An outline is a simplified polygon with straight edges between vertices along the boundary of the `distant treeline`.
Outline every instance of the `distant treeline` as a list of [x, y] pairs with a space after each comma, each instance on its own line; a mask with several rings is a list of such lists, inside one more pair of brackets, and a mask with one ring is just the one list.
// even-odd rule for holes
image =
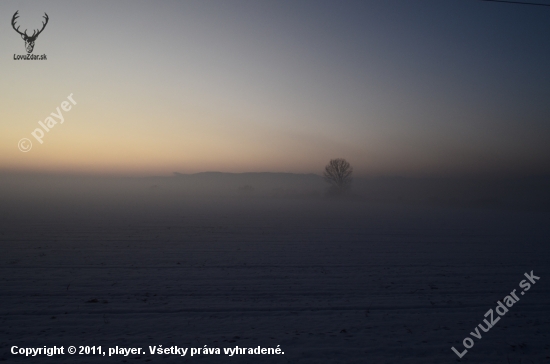
[[[63, 201], [74, 203], [87, 201], [95, 204], [105, 199], [110, 202], [123, 201], [139, 202], [155, 201], [159, 202], [166, 201], [176, 202], [180, 199], [211, 197], [259, 198], [293, 198], [316, 199], [328, 198], [326, 193], [328, 186], [320, 175], [312, 174], [272, 173], [229, 173], [208, 172], [193, 174], [176, 174], [165, 177], [96, 177], [49, 175], [0, 174], [0, 202], [13, 204], [38, 202], [59, 203]], [[422, 178], [383, 177], [373, 178], [354, 178], [350, 193], [342, 198], [376, 204], [421, 204], [462, 207], [476, 207], [539, 210], [550, 210], [550, 176], [522, 178], [494, 179]]]

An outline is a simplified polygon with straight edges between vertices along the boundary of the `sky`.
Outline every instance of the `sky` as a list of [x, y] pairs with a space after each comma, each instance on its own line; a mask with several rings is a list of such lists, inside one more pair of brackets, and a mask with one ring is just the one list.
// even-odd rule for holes
[[[166, 1], [4, 1], [0, 2], [0, 172], [66, 173], [149, 176], [210, 171], [320, 173], [331, 158], [346, 158], [359, 176], [521, 176], [550, 174], [550, 8], [473, 0], [364, 0], [356, 1], [298, 0], [256, 1], [234, 0]], [[37, 39], [33, 54], [47, 56], [47, 60], [13, 60], [16, 56], [26, 54], [24, 42], [11, 26], [11, 18], [18, 9], [20, 30], [40, 28], [45, 11], [50, 21]], [[70, 96], [76, 101], [68, 112], [39, 141], [32, 134]]]

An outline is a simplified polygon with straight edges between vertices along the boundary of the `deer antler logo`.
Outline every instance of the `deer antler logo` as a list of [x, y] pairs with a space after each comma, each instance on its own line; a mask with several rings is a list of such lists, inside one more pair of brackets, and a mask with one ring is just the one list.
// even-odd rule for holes
[[49, 19], [47, 12], [43, 18], [46, 20], [41, 23], [43, 24], [42, 29], [38, 30], [34, 30], [32, 35], [30, 37], [27, 33], [27, 29], [23, 32], [19, 31], [19, 25], [16, 29], [16, 20], [19, 16], [17, 10], [11, 20], [12, 26], [16, 32], [20, 34], [25, 43], [26, 50], [29, 54], [33, 52], [35, 41], [39, 34], [43, 31], [47, 24]]

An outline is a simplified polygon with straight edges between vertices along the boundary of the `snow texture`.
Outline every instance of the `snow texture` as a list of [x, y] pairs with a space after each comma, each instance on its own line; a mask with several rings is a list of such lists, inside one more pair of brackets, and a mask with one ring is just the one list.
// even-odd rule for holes
[[[177, 363], [457, 363], [550, 363], [550, 316], [549, 213], [539, 212], [387, 205], [373, 205], [362, 202], [322, 200], [257, 200], [227, 199], [154, 206], [139, 206], [111, 210], [71, 208], [55, 213], [5, 214], [0, 223], [0, 361], [19, 363], [129, 363], [150, 362]], [[110, 357], [77, 355], [26, 357], [9, 353], [11, 347], [70, 346], [134, 347], [148, 350], [148, 346], [209, 347], [281, 347], [285, 355], [217, 355], [185, 356], [148, 354]], [[484, 334], [460, 361], [450, 347], [463, 351], [462, 340], [484, 319], [484, 314], [518, 286], [524, 275], [532, 270], [541, 278], [490, 331]]]

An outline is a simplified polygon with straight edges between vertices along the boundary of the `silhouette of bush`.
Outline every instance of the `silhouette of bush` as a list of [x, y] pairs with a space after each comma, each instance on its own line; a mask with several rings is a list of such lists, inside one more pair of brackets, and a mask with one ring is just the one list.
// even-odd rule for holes
[[328, 192], [329, 195], [341, 195], [350, 190], [352, 179], [353, 169], [348, 161], [342, 158], [337, 158], [335, 159], [331, 159], [329, 163], [325, 166], [324, 177], [325, 181], [330, 184]]

